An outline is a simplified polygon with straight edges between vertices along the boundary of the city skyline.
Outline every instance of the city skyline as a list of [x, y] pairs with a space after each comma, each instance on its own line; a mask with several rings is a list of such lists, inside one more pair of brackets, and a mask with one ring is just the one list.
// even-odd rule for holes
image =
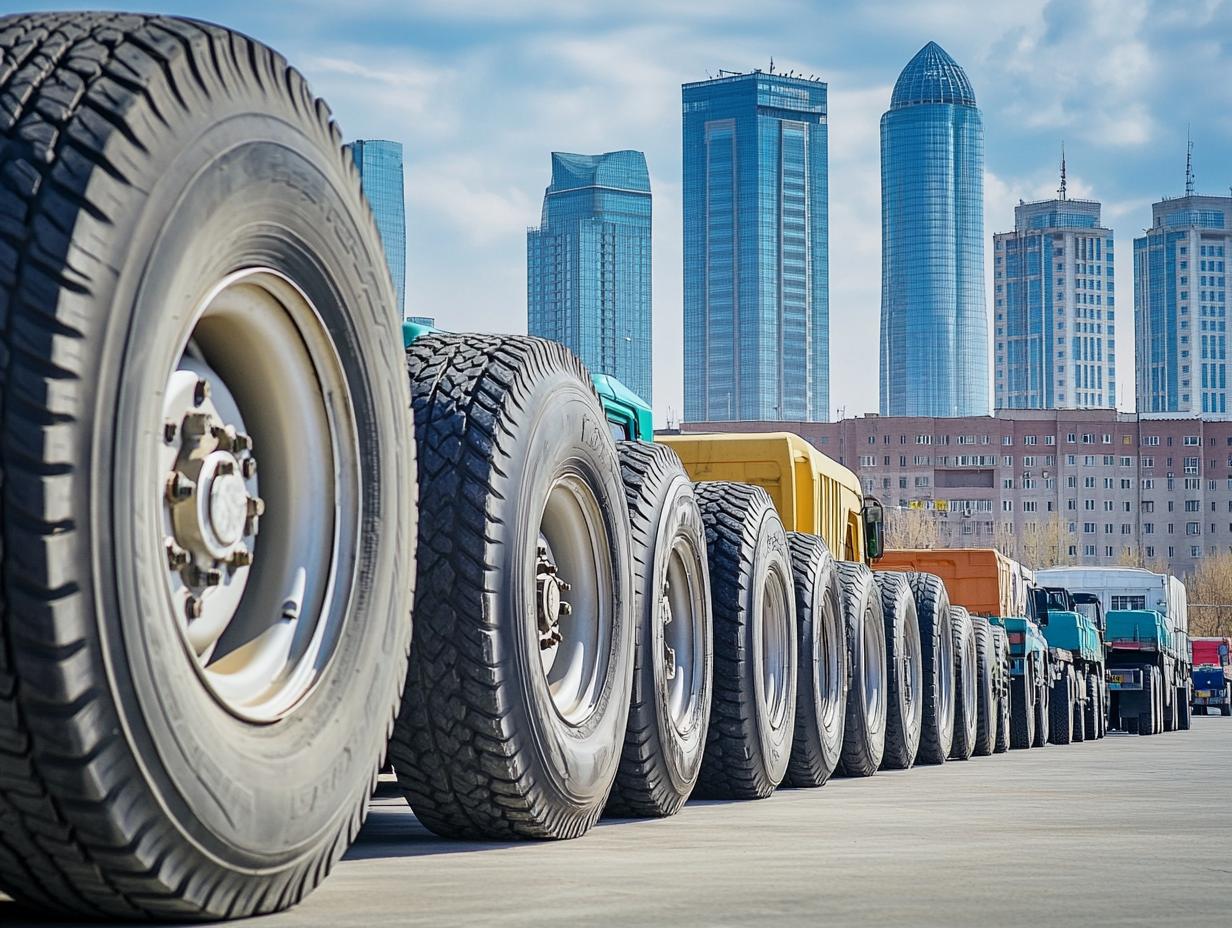
[[403, 146], [401, 142], [384, 139], [364, 139], [360, 138], [346, 145], [360, 174], [362, 189], [372, 209], [394, 286], [399, 315], [406, 317], [406, 226]]
[[[646, 151], [655, 195], [656, 417], [683, 413], [679, 86], [725, 67], [769, 66], [819, 74], [829, 85], [831, 199], [831, 414], [876, 409], [880, 246], [877, 124], [901, 64], [927, 40], [936, 39], [961, 61], [979, 90], [986, 135], [985, 228], [1008, 227], [1016, 201], [1048, 198], [1056, 186], [1055, 152], [1063, 139], [1071, 156], [1070, 196], [1102, 200], [1104, 223], [1117, 231], [1119, 290], [1132, 293], [1132, 237], [1148, 225], [1151, 202], [1184, 191], [1185, 126], [1193, 125], [1198, 191], [1219, 194], [1229, 180], [1218, 166], [1232, 162], [1232, 125], [1211, 115], [1228, 111], [1232, 85], [1191, 79], [1194, 73], [1223, 73], [1232, 53], [1211, 38], [1232, 31], [1232, 10], [1226, 2], [1182, 11], [1164, 4], [1129, 1], [1114, 8], [1057, 2], [987, 3], [971, 16], [944, 5], [775, 3], [772, 12], [717, 0], [704, 10], [682, 2], [563, 9], [544, 0], [512, 7], [469, 0], [447, 6], [361, 4], [345, 8], [310, 0], [258, 5], [218, 0], [207, 14], [283, 49], [330, 104], [347, 137], [389, 136], [407, 144], [408, 276], [413, 282], [408, 311], [428, 305], [443, 325], [462, 330], [525, 331], [525, 227], [538, 210], [546, 151], [603, 151], [630, 146]], [[1118, 322], [1122, 407], [1133, 404], [1132, 319], [1126, 302]], [[151, 0], [150, 8], [201, 16], [200, 4]], [[28, 0], [28, 8], [56, 9], [55, 0]], [[95, 0], [95, 7], [122, 8], [120, 0]]]
[[551, 153], [551, 181], [545, 191], [539, 227], [527, 230], [527, 325], [529, 334], [551, 339], [566, 345], [595, 373], [615, 376], [647, 402], [653, 403], [651, 352], [653, 321], [651, 298], [652, 194], [644, 153], [622, 149], [597, 155], [556, 152]]

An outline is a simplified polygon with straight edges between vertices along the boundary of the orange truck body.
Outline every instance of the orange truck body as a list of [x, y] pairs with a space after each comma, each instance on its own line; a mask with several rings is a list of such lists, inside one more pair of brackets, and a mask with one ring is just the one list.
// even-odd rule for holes
[[917, 571], [935, 574], [943, 580], [952, 603], [966, 608], [973, 614], [990, 617], [1027, 615], [1026, 591], [1029, 575], [1014, 561], [992, 548], [957, 549], [889, 549], [876, 564], [877, 570]]

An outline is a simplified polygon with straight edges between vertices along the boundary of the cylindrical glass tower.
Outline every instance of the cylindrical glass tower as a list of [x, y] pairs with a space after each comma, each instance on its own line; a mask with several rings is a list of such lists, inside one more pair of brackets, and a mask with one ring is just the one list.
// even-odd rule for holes
[[973, 91], [964, 70], [936, 43], [930, 42], [916, 54], [899, 76], [881, 126], [883, 254], [882, 274], [880, 411], [882, 415], [952, 417], [989, 414], [988, 328], [983, 263], [983, 126]]

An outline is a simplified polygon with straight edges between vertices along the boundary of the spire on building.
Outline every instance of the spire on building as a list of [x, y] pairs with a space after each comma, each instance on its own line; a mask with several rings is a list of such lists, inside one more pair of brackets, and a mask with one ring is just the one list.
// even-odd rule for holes
[[1186, 196], [1190, 196], [1194, 195], [1195, 189], [1195, 180], [1192, 167], [1192, 155], [1193, 145], [1188, 126], [1187, 129], [1187, 150], [1185, 180], [1185, 186]]
[[1064, 144], [1062, 141], [1061, 150], [1060, 175], [1060, 186], [1058, 191], [1060, 200], [1067, 200], [1067, 194], [1066, 160], [1065, 153]]

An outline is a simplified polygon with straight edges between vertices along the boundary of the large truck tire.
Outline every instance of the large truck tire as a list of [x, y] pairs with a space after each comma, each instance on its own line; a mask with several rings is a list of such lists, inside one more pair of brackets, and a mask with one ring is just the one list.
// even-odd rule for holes
[[1220, 714], [1225, 717], [1232, 716], [1232, 706], [1228, 702], [1220, 706]]
[[1160, 721], [1160, 710], [1157, 706], [1158, 700], [1158, 668], [1143, 666], [1142, 670], [1143, 686], [1140, 703], [1142, 708], [1138, 713], [1137, 722], [1138, 734], [1145, 736], [1155, 735]]
[[974, 750], [978, 727], [978, 701], [977, 658], [974, 629], [969, 613], [964, 610], [955, 615], [952, 627], [952, 634], [954, 642], [955, 694], [954, 735], [950, 757], [955, 760], [969, 760]]
[[377, 231], [328, 109], [280, 55], [246, 37], [203, 23], [156, 16], [72, 13], [6, 16], [0, 28], [0, 539], [0, 888], [29, 906], [94, 918], [195, 920], [267, 914], [299, 902], [329, 873], [363, 822], [406, 672], [416, 518], [415, 459], [394, 295]]
[[887, 681], [888, 673], [885, 628], [880, 595], [872, 572], [862, 563], [839, 561], [837, 565], [841, 587], [851, 678], [846, 707], [843, 746], [839, 771], [846, 776], [865, 777], [873, 775], [879, 768], [885, 753], [887, 708]]
[[823, 540], [817, 536], [794, 532], [787, 535], [792, 561], [798, 630], [798, 658], [795, 730], [784, 784], [798, 788], [818, 787], [825, 784], [835, 769], [841, 757], [848, 685], [847, 652], [837, 568]]
[[437, 834], [455, 838], [570, 838], [586, 833], [603, 809], [620, 760], [629, 710], [635, 630], [629, 519], [617, 453], [588, 374], [579, 360], [557, 343], [528, 336], [435, 335], [418, 338], [407, 351], [420, 467], [420, 527], [415, 611], [415, 640], [403, 702], [389, 752], [403, 793], [421, 823]]
[[1037, 674], [1036, 683], [1037, 687], [1036, 710], [1035, 737], [1034, 747], [1046, 747], [1050, 742], [1051, 702], [1051, 685], [1048, 681], [1051, 659], [1046, 657], [1041, 659], [1042, 666], [1036, 666]]
[[[1087, 675], [1085, 671], [1079, 670], [1075, 674], [1074, 697], [1072, 704], [1072, 735], [1074, 743], [1082, 743], [1088, 739], [1086, 724], [1086, 695], [1088, 691], [1087, 682]], [[1092, 741], [1095, 736], [1091, 735]]]
[[1178, 711], [1177, 688], [1166, 682], [1161, 682], [1161, 695], [1165, 702], [1165, 706], [1162, 715], [1164, 732], [1171, 732], [1177, 729], [1178, 721]]
[[994, 647], [993, 651], [1000, 691], [997, 697], [997, 716], [996, 739], [993, 753], [1006, 753], [1010, 748], [1010, 740], [1013, 690], [1010, 675], [1010, 662], [1008, 641], [1004, 628], [989, 624], [993, 637]]
[[990, 756], [995, 749], [998, 710], [994, 687], [993, 644], [990, 625], [987, 619], [981, 616], [970, 616], [976, 650], [976, 660], [977, 720], [973, 751], [976, 756]]
[[1178, 730], [1184, 731], [1191, 729], [1191, 695], [1189, 682], [1178, 688], [1177, 698], [1178, 708]]
[[952, 629], [953, 613], [962, 607], [952, 607], [944, 584], [937, 575], [913, 572], [907, 575], [915, 600], [923, 658], [923, 704], [920, 745], [916, 759], [916, 763], [941, 764], [949, 757], [953, 739], [955, 690]]
[[881, 599], [887, 646], [888, 699], [885, 747], [881, 769], [909, 769], [914, 763], [921, 739], [923, 691], [922, 652], [919, 627], [914, 598], [906, 576], [897, 572], [883, 572], [873, 574]]
[[1010, 747], [1014, 749], [1028, 749], [1036, 745], [1037, 698], [1036, 671], [1034, 657], [1028, 656], [1025, 660], [1024, 673], [1011, 679], [1011, 708]]
[[695, 485], [705, 527], [711, 583], [711, 610], [714, 626], [714, 679], [710, 722], [696, 793], [700, 798], [757, 799], [768, 797], [784, 778], [791, 751], [796, 706], [797, 624], [791, 562], [785, 530], [768, 494], [759, 486], [715, 481]]
[[1073, 740], [1074, 690], [1075, 685], [1073, 665], [1066, 665], [1052, 686], [1049, 701], [1049, 742], [1058, 745], [1069, 745]]
[[1102, 679], [1102, 669], [1098, 668], [1086, 675], [1085, 684], [1086, 699], [1083, 707], [1084, 717], [1084, 729], [1088, 740], [1096, 740], [1103, 737], [1104, 733], [1101, 718], [1102, 710], [1102, 695], [1100, 683]]
[[631, 817], [661, 817], [677, 813], [694, 787], [700, 767], [710, 709], [713, 650], [705, 531], [692, 483], [675, 453], [664, 445], [626, 440], [617, 444], [631, 527], [635, 612], [638, 624], [634, 661], [632, 696], [621, 761], [604, 814]]

